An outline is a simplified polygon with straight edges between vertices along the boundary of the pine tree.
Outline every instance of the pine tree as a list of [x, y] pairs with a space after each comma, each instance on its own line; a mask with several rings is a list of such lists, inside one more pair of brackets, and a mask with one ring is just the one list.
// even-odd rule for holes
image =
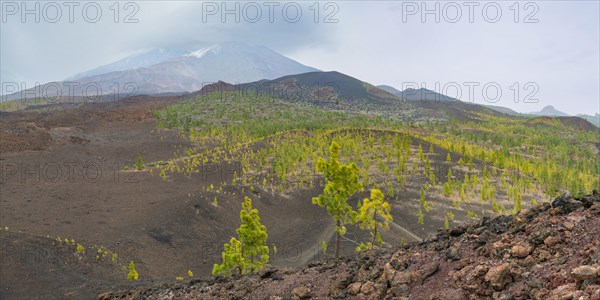
[[373, 238], [372, 242], [366, 245], [369, 248], [376, 244], [381, 248], [382, 239], [378, 228], [382, 230], [389, 230], [389, 222], [393, 220], [390, 211], [390, 206], [388, 202], [384, 200], [384, 195], [381, 190], [374, 188], [371, 192], [370, 198], [365, 198], [360, 206], [358, 210], [357, 221], [362, 229], [373, 230], [372, 234]]
[[358, 168], [354, 163], [344, 164], [339, 164], [339, 154], [340, 148], [337, 143], [333, 142], [329, 148], [330, 157], [328, 162], [320, 157], [317, 164], [319, 172], [323, 172], [326, 181], [326, 185], [322, 194], [312, 199], [312, 203], [326, 208], [329, 215], [333, 217], [336, 223], [336, 234], [337, 232], [335, 258], [339, 257], [340, 237], [346, 234], [346, 229], [345, 224], [351, 224], [355, 222], [356, 213], [353, 209], [347, 202], [349, 197], [358, 191], [362, 189], [358, 176], [360, 172]]
[[215, 264], [213, 267], [212, 274], [216, 275], [220, 274], [228, 276], [232, 274], [232, 270], [237, 269], [238, 274], [243, 274], [248, 267], [246, 262], [243, 257], [242, 252], [242, 247], [240, 241], [234, 237], [232, 237], [229, 244], [224, 244], [224, 252], [222, 252], [222, 265]]
[[239, 240], [232, 236], [229, 244], [224, 244], [224, 251], [222, 254], [222, 265], [215, 264], [212, 271], [213, 275], [222, 274], [227, 276], [231, 274], [233, 269], [237, 269], [239, 275], [259, 271], [269, 260], [269, 248], [267, 244], [268, 235], [265, 226], [261, 224], [258, 210], [252, 207], [252, 199], [245, 197], [240, 214], [241, 226], [236, 230]]
[[516, 194], [516, 198], [514, 202], [513, 213], [516, 214], [520, 212], [522, 208], [522, 195], [519, 190], [518, 192], [517, 190]]
[[422, 225], [424, 225], [424, 217], [423, 213], [421, 209], [419, 209], [418, 216], [418, 223]]
[[143, 170], [145, 167], [145, 165], [142, 159], [141, 153], [138, 153], [138, 155], [135, 164], [135, 169], [138, 170]]
[[443, 186], [443, 193], [446, 198], [449, 198], [452, 192], [452, 187], [450, 182], [445, 182]]

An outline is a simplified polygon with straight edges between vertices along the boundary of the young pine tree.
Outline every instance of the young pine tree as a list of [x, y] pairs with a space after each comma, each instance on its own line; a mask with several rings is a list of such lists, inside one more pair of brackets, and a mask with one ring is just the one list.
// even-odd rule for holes
[[246, 196], [240, 214], [241, 225], [236, 231], [239, 239], [232, 237], [229, 244], [224, 244], [224, 252], [222, 252], [222, 264], [215, 264], [212, 271], [213, 275], [221, 274], [226, 276], [231, 275], [233, 270], [237, 270], [240, 275], [259, 271], [269, 260], [269, 248], [267, 244], [268, 235], [265, 226], [260, 223], [259, 213], [257, 209], [252, 208], [252, 200]]
[[390, 212], [390, 206], [388, 202], [384, 200], [384, 195], [381, 190], [374, 188], [371, 192], [370, 198], [365, 198], [359, 208], [358, 211], [357, 219], [362, 229], [373, 230], [372, 234], [373, 240], [367, 244], [361, 244], [357, 249], [371, 249], [376, 244], [381, 248], [382, 240], [379, 230], [377, 229], [385, 230], [389, 230], [389, 222], [393, 220], [393, 218]]
[[135, 169], [138, 170], [143, 170], [145, 167], [145, 165], [142, 159], [141, 153], [138, 153], [138, 155], [135, 164]]
[[132, 260], [129, 265], [129, 267], [128, 280], [132, 280], [134, 281], [138, 280], [138, 273], [135, 268], [134, 262]]
[[356, 213], [353, 209], [347, 202], [349, 197], [363, 188], [359, 181], [359, 169], [354, 163], [344, 164], [339, 164], [339, 154], [340, 148], [337, 143], [333, 142], [329, 148], [330, 156], [329, 161], [325, 161], [323, 158], [319, 158], [317, 166], [319, 171], [324, 173], [324, 177], [326, 181], [326, 185], [322, 194], [312, 199], [312, 203], [326, 208], [329, 215], [333, 217], [336, 223], [336, 236], [335, 258], [339, 257], [340, 238], [346, 233], [346, 229], [345, 224], [351, 224], [355, 222]]

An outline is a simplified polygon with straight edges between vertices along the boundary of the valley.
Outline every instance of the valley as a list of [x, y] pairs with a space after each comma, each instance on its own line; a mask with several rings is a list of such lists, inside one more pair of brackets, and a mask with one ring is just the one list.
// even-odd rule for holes
[[[563, 124], [560, 119], [508, 116], [477, 105], [434, 101], [406, 101], [339, 73], [325, 73], [312, 78], [310, 72], [301, 77], [289, 76], [272, 82], [271, 87], [284, 89], [285, 93], [248, 92], [248, 85], [237, 87], [223, 83], [206, 86], [199, 92], [184, 96], [138, 97], [121, 102], [34, 106], [22, 111], [3, 113], [0, 122], [2, 177], [2, 279], [1, 294], [12, 299], [44, 294], [44, 298], [92, 298], [103, 291], [170, 282], [192, 270], [195, 278], [210, 278], [213, 264], [218, 263], [224, 245], [235, 233], [239, 205], [246, 196], [252, 199], [268, 231], [272, 266], [296, 268], [318, 259], [332, 259], [336, 225], [324, 209], [310, 202], [323, 190], [324, 182], [316, 167], [317, 159], [328, 156], [327, 148], [333, 141], [341, 146], [340, 162], [357, 164], [362, 189], [348, 200], [354, 208], [374, 187], [382, 190], [394, 216], [389, 231], [382, 232], [384, 249], [423, 240], [441, 228], [452, 228], [495, 216], [515, 214], [552, 199], [565, 190], [579, 197], [599, 185], [597, 129]], [[358, 243], [371, 239], [368, 233], [351, 224], [341, 243], [342, 256], [353, 256]], [[127, 264], [134, 260], [140, 280], [127, 282]], [[51, 278], [52, 288], [37, 281]], [[344, 82], [331, 90], [329, 82]], [[332, 250], [321, 251], [323, 242]]]

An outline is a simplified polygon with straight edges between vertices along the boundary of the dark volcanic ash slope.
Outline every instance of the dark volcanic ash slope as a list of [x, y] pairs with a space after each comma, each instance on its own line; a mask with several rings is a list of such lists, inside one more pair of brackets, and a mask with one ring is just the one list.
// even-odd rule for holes
[[362, 253], [350, 258], [312, 263], [298, 270], [266, 268], [257, 275], [228, 279], [218, 278], [208, 281], [197, 281], [153, 287], [139, 288], [135, 290], [100, 294], [98, 299], [323, 299], [338, 298], [361, 299], [600, 299], [600, 196], [595, 190], [594, 195], [573, 199], [567, 195], [560, 196], [551, 204], [546, 203], [514, 216], [501, 216], [492, 220], [484, 217], [479, 224], [440, 231], [436, 236], [424, 242], [408, 244], [401, 248]]

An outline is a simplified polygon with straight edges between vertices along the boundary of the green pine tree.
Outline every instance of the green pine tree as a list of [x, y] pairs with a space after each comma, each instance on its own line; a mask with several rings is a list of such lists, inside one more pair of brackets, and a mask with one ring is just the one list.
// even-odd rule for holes
[[349, 197], [363, 188], [359, 181], [359, 169], [354, 163], [344, 164], [339, 164], [339, 154], [340, 148], [337, 143], [333, 142], [329, 148], [330, 157], [328, 162], [320, 157], [317, 164], [319, 172], [323, 172], [326, 181], [326, 185], [322, 194], [312, 199], [312, 203], [326, 208], [329, 215], [333, 217], [336, 223], [336, 234], [337, 232], [335, 258], [339, 257], [340, 238], [346, 233], [346, 229], [345, 224], [351, 224], [355, 222], [356, 213], [353, 209], [347, 202]]
[[359, 208], [358, 211], [357, 219], [362, 229], [373, 230], [372, 234], [373, 238], [372, 242], [368, 243], [366, 248], [372, 248], [372, 246], [376, 244], [381, 248], [382, 240], [379, 230], [377, 229], [385, 230], [389, 230], [389, 222], [393, 220], [393, 218], [390, 212], [390, 206], [388, 202], [384, 200], [384, 195], [381, 190], [374, 188], [371, 192], [370, 198], [365, 198]]
[[135, 164], [135, 169], [138, 170], [143, 170], [145, 167], [145, 165], [142, 159], [141, 153], [138, 153], [138, 155]]
[[261, 224], [258, 210], [252, 207], [252, 199], [245, 197], [240, 214], [241, 226], [236, 230], [239, 240], [232, 236], [229, 244], [224, 244], [224, 251], [222, 254], [222, 265], [215, 264], [212, 271], [213, 275], [221, 274], [226, 276], [231, 275], [233, 270], [237, 269], [239, 275], [254, 272], [259, 272], [269, 260], [269, 247], [267, 243], [268, 234], [265, 226]]

